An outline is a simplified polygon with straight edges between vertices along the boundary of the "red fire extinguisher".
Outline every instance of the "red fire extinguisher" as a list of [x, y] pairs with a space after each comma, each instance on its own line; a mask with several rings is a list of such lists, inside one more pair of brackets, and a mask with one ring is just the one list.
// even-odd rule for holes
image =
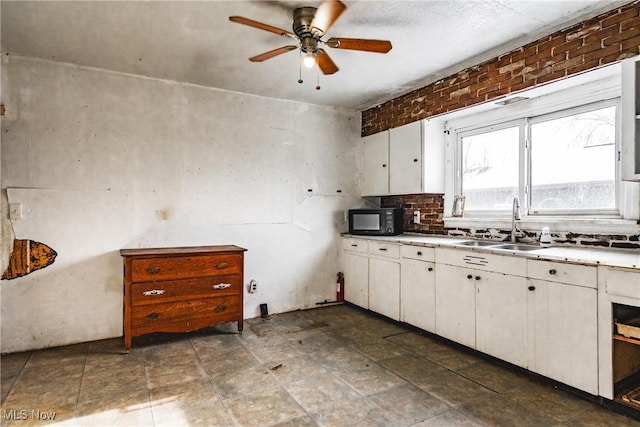
[[340, 302], [344, 301], [344, 276], [342, 272], [338, 272], [337, 275], [337, 295], [336, 299], [339, 303]]

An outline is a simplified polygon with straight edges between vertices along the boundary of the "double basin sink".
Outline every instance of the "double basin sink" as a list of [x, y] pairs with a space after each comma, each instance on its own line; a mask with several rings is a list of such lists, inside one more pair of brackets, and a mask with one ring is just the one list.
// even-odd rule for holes
[[485, 247], [488, 249], [493, 249], [513, 251], [524, 251], [522, 252], [544, 249], [543, 247], [539, 246], [521, 243], [508, 243], [485, 241], [473, 240], [455, 243], [455, 245], [470, 247]]

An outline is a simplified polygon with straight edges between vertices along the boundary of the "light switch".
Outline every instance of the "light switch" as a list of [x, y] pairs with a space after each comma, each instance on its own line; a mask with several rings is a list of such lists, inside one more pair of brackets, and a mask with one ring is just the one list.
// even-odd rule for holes
[[22, 203], [10, 203], [9, 206], [9, 216], [11, 220], [15, 220], [24, 218], [23, 217], [23, 209]]
[[413, 223], [416, 224], [420, 224], [420, 212], [421, 211], [417, 210], [413, 212]]

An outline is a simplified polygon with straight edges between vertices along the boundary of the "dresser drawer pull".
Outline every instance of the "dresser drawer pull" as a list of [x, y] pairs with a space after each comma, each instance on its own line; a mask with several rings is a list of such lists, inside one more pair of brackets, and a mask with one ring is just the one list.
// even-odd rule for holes
[[146, 296], [150, 296], [161, 295], [165, 293], [165, 290], [159, 289], [153, 289], [155, 290], [151, 290], [143, 292], [143, 295]]
[[148, 273], [151, 274], [158, 274], [160, 272], [160, 268], [158, 267], [148, 267], [147, 270]]
[[216, 313], [220, 313], [226, 310], [226, 305], [219, 305], [214, 308], [214, 310]]
[[211, 287], [216, 290], [227, 289], [231, 287], [232, 285], [229, 283], [219, 283], [221, 284], [216, 284]]
[[227, 268], [230, 265], [227, 263], [223, 262], [216, 265], [215, 268], [220, 270], [223, 269]]
[[161, 316], [159, 315], [161, 314], [153, 312], [149, 314], [146, 317], [150, 319], [156, 319]]

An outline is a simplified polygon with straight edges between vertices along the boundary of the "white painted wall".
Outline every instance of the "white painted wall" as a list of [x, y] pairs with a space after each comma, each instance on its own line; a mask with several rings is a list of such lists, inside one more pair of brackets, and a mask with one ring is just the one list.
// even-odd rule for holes
[[259, 284], [257, 294], [245, 294], [245, 318], [259, 316], [258, 304], [267, 302], [271, 314], [315, 306], [316, 302], [335, 299], [335, 281], [338, 268], [339, 233], [346, 230], [344, 210], [362, 203], [359, 194], [360, 113], [356, 112], [265, 98], [21, 57], [4, 56], [2, 70], [2, 100], [7, 109], [2, 125], [2, 179], [4, 216], [7, 202], [23, 204], [24, 218], [12, 221], [16, 238], [41, 241], [59, 252], [55, 264], [24, 277], [0, 283], [2, 353], [122, 336], [122, 265], [118, 250], [124, 248], [224, 244], [234, 244], [247, 248], [244, 280], [256, 279]]

